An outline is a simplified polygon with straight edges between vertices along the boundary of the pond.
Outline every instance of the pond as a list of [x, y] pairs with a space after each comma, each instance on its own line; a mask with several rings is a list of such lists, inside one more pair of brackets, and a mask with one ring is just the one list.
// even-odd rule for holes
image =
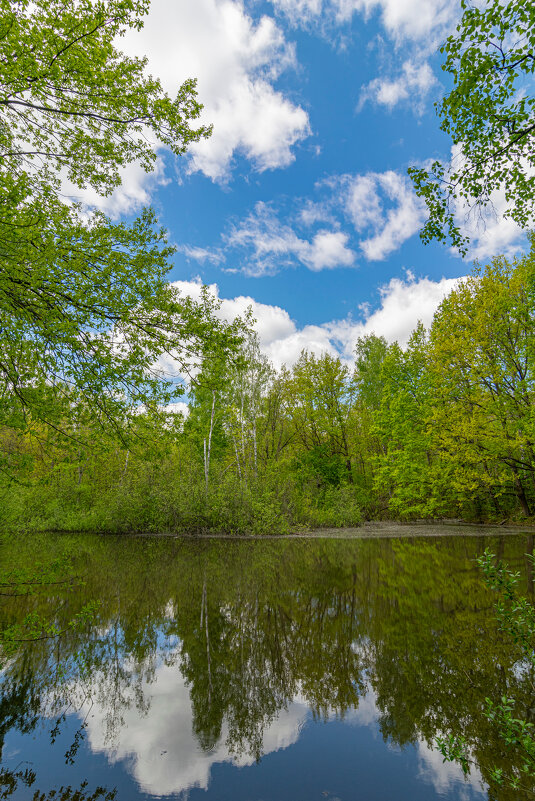
[[[158, 539], [107, 537], [51, 537], [4, 543], [0, 550], [2, 565], [45, 564], [65, 552], [74, 554], [75, 583], [51, 585], [23, 598], [0, 598], [1, 625], [12, 624], [34, 610], [63, 627], [88, 601], [99, 600], [95, 617], [80, 629], [68, 629], [61, 636], [33, 643], [6, 664], [0, 680], [0, 798], [133, 801], [152, 798], [227, 801], [405, 801], [519, 799], [523, 794], [494, 787], [490, 772], [496, 766], [507, 768], [513, 758], [485, 716], [485, 698], [515, 697], [524, 716], [535, 715], [532, 678], [508, 637], [497, 629], [493, 595], [484, 585], [475, 559], [488, 546], [522, 574], [522, 591], [533, 594], [533, 578], [524, 554], [534, 548], [532, 535], [496, 536], [478, 529], [478, 536], [450, 536], [438, 538], [227, 540]], [[466, 737], [473, 765], [466, 777], [457, 763], [445, 763], [435, 741], [452, 733]]]

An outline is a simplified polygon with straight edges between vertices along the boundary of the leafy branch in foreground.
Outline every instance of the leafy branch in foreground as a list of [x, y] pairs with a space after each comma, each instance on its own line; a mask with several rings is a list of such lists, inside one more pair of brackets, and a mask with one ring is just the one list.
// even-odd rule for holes
[[78, 613], [61, 629], [55, 624], [36, 612], [29, 612], [20, 623], [14, 624], [3, 629], [0, 633], [0, 655], [5, 659], [11, 658], [21, 645], [42, 640], [55, 639], [70, 631], [83, 629], [88, 623], [94, 619], [100, 605], [99, 601], [91, 601], [82, 607]]
[[[30, 612], [19, 622], [4, 626], [0, 631], [0, 669], [3, 661], [11, 658], [23, 644], [60, 637], [67, 632], [83, 629], [96, 615], [100, 605], [100, 601], [92, 601], [83, 606], [69, 621], [60, 627], [54, 622], [35, 611]], [[36, 565], [31, 569], [14, 569], [0, 572], [0, 596], [16, 598], [35, 596], [54, 587], [64, 591], [79, 587], [84, 583], [82, 578], [75, 574], [71, 559], [67, 556], [61, 556], [45, 565]]]
[[148, 0], [80, 0], [76, 3], [67, 3], [62, 0], [0, 0], [0, 155], [3, 171], [14, 176], [22, 172], [31, 176], [33, 185], [41, 187], [59, 186], [60, 171], [77, 187], [91, 186], [100, 194], [108, 194], [120, 184], [120, 167], [133, 161], [140, 162], [146, 171], [152, 169], [156, 158], [155, 141], [178, 155], [185, 152], [189, 144], [211, 135], [210, 126], [190, 127], [190, 121], [199, 117], [203, 106], [197, 101], [196, 80], [188, 79], [178, 88], [174, 99], [164, 92], [160, 81], [146, 72], [147, 58], [129, 57], [117, 47], [126, 33], [141, 29], [150, 4]]
[[483, 4], [462, 0], [463, 15], [454, 35], [450, 35], [439, 51], [446, 56], [442, 68], [453, 80], [453, 87], [436, 106], [442, 129], [453, 141], [453, 158], [449, 164], [436, 160], [430, 168], [412, 167], [408, 170], [417, 193], [427, 204], [429, 217], [420, 234], [425, 244], [436, 238], [439, 242], [449, 242], [464, 255], [468, 247], [468, 237], [461, 231], [463, 214], [477, 217], [483, 224], [493, 211], [493, 199], [499, 191], [504, 192], [506, 204], [504, 215], [524, 229], [533, 224], [535, 208], [535, 98], [533, 94], [533, 77], [535, 73], [535, 5], [521, 0], [488, 0]]
[[[197, 100], [195, 80], [189, 79], [178, 87], [174, 99], [165, 93], [158, 79], [146, 74], [147, 58], [130, 57], [120, 50], [121, 37], [140, 29], [150, 4], [145, 0], [82, 0], [74, 4], [58, 0], [0, 0], [0, 429], [25, 433], [44, 427], [78, 443], [90, 425], [93, 441], [102, 432], [123, 440], [141, 406], [156, 411], [182, 392], [178, 376], [187, 376], [214, 339], [223, 348], [235, 345], [234, 330], [216, 318], [216, 304], [205, 294], [198, 303], [181, 296], [167, 280], [173, 250], [149, 209], [131, 223], [114, 223], [102, 213], [83, 208], [68, 197], [72, 187], [108, 195], [121, 184], [121, 169], [133, 161], [151, 171], [160, 152], [182, 155], [190, 144], [210, 135], [210, 126], [191, 127], [203, 108]], [[11, 477], [17, 469], [3, 453], [0, 469]]]
[[[535, 608], [528, 599], [518, 594], [519, 573], [512, 571], [487, 548], [484, 553], [477, 561], [482, 569], [486, 585], [499, 595], [496, 611], [500, 629], [506, 633], [520, 649], [523, 658], [519, 666], [530, 680], [532, 692], [534, 688], [531, 671], [535, 668]], [[502, 696], [499, 703], [485, 697], [485, 715], [498, 732], [503, 744], [517, 755], [517, 762], [511, 772], [507, 773], [501, 768], [495, 767], [489, 774], [497, 785], [522, 790], [535, 796], [535, 728], [532, 722], [518, 717], [518, 705], [514, 699]], [[446, 761], [458, 761], [466, 775], [472, 762], [466, 737], [451, 735], [437, 740], [437, 744]], [[534, 561], [533, 554], [527, 554], [528, 559]]]

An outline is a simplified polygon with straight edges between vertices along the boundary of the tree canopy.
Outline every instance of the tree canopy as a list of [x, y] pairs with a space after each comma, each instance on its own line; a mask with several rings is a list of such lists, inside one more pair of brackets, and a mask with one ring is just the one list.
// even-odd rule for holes
[[448, 163], [436, 159], [430, 168], [410, 167], [409, 172], [418, 194], [427, 204], [429, 217], [420, 234], [425, 243], [435, 239], [453, 244], [463, 255], [467, 252], [468, 239], [462, 228], [463, 218], [473, 217], [479, 221], [492, 213], [496, 193], [503, 193], [505, 198], [505, 215], [524, 228], [532, 225], [535, 206], [535, 98], [533, 94], [533, 78], [535, 71], [535, 5], [518, 0], [488, 0], [483, 4], [462, 0], [463, 15], [454, 35], [449, 36], [439, 51], [446, 56], [442, 68], [452, 80], [453, 86], [436, 106], [442, 129], [453, 141], [452, 160]]
[[186, 375], [207, 345], [211, 348], [232, 346], [235, 329], [216, 320], [216, 303], [205, 294], [200, 304], [181, 297], [165, 279], [173, 252], [152, 211], [145, 209], [133, 223], [115, 223], [100, 212], [87, 209], [65, 197], [65, 182], [106, 195], [120, 184], [122, 168], [134, 160], [150, 171], [160, 146], [182, 155], [190, 143], [210, 134], [210, 127], [191, 127], [201, 110], [193, 78], [181, 84], [174, 99], [165, 94], [158, 79], [146, 75], [146, 58], [129, 58], [118, 49], [119, 38], [130, 29], [140, 29], [149, 4], [143, 0], [83, 0], [75, 5], [58, 0], [2, 0], [0, 7], [0, 346], [0, 425], [25, 430], [36, 420], [65, 433], [64, 419], [78, 419], [78, 437], [88, 419], [115, 433], [124, 432], [127, 417], [139, 407], [167, 403], [178, 390], [176, 375]]

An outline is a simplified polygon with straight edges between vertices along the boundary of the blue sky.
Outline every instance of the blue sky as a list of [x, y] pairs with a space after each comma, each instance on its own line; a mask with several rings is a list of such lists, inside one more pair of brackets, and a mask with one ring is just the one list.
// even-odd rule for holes
[[472, 251], [464, 261], [441, 245], [422, 245], [417, 234], [426, 216], [406, 174], [407, 166], [451, 156], [451, 144], [440, 131], [433, 104], [446, 89], [437, 47], [453, 29], [461, 11], [457, 0], [153, 0], [143, 32], [129, 34], [123, 43], [126, 52], [149, 56], [149, 71], [158, 75], [171, 95], [186, 77], [198, 77], [199, 99], [205, 104], [202, 121], [215, 125], [212, 138], [191, 148], [188, 155], [176, 161], [161, 149], [158, 170], [148, 177], [134, 165], [125, 170], [123, 187], [102, 204], [115, 217], [132, 215], [143, 204], [152, 203], [178, 249], [170, 277], [185, 292], [196, 295], [202, 281], [223, 299], [222, 313], [230, 317], [252, 304], [264, 350], [276, 364], [294, 361], [303, 347], [319, 352], [326, 350], [350, 359], [357, 336], [373, 332], [404, 343], [419, 319], [428, 325], [441, 298], [470, 269], [473, 257], [485, 260], [498, 253], [513, 254], [525, 245], [520, 230], [499, 216], [503, 198], [495, 198], [498, 217], [489, 219], [484, 231], [459, 216], [472, 238]]

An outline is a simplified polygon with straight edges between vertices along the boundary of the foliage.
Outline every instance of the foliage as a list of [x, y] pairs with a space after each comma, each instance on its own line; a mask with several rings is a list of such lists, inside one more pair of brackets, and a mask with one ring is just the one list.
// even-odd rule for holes
[[[459, 518], [500, 521], [532, 515], [535, 508], [535, 341], [531, 279], [535, 269], [534, 251], [512, 262], [500, 257], [461, 281], [439, 307], [429, 331], [418, 325], [404, 350], [373, 335], [358, 340], [353, 367], [336, 357], [303, 352], [294, 366], [276, 371], [261, 352], [250, 318], [222, 327], [216, 322], [217, 308], [206, 294], [202, 309], [192, 309], [189, 331], [199, 326], [190, 348], [202, 351], [199, 359], [192, 353], [189, 415], [175, 414], [152, 405], [125, 410], [116, 433], [129, 435], [102, 440], [100, 417], [126, 407], [126, 392], [117, 398], [112, 391], [118, 372], [109, 383], [93, 413], [89, 401], [44, 383], [44, 392], [55, 396], [23, 425], [0, 427], [0, 441], [5, 466], [18, 483], [0, 482], [2, 526], [12, 530], [74, 530], [128, 532], [170, 532], [283, 533], [309, 527], [357, 525], [363, 518], [392, 517], [408, 521], [421, 518]], [[154, 393], [159, 393], [157, 377], [139, 375], [139, 384], [154, 380]]]
[[531, 514], [535, 485], [534, 422], [535, 360], [532, 311], [528, 293], [528, 278], [535, 256], [533, 248], [530, 254], [512, 262], [497, 257], [485, 268], [459, 283], [455, 290], [444, 300], [435, 316], [430, 337], [430, 368], [435, 399], [432, 415], [432, 423], [438, 443], [454, 469], [456, 485], [474, 493], [485, 491], [494, 499], [502, 495], [515, 494], [525, 515]]
[[[531, 602], [518, 594], [519, 573], [512, 571], [487, 548], [477, 560], [483, 571], [485, 584], [500, 596], [495, 608], [500, 627], [520, 649], [522, 660], [518, 668], [523, 672], [535, 668], [535, 608]], [[503, 694], [498, 703], [487, 696], [485, 714], [506, 748], [515, 754], [515, 758], [507, 770], [497, 766], [491, 769], [490, 774], [495, 784], [517, 790], [531, 792], [535, 774], [535, 731], [532, 721], [518, 717], [518, 700]], [[471, 760], [466, 738], [452, 734], [447, 738], [438, 738], [437, 743], [446, 761], [459, 761], [465, 773], [469, 771]], [[526, 555], [533, 562], [533, 554]], [[533, 692], [533, 681], [530, 688]]]
[[[173, 252], [150, 209], [132, 223], [114, 223], [100, 212], [92, 212], [67, 198], [69, 185], [108, 196], [121, 182], [121, 169], [135, 160], [149, 171], [158, 157], [154, 142], [178, 155], [191, 143], [210, 134], [210, 128], [189, 126], [200, 114], [194, 80], [186, 80], [173, 99], [164, 93], [159, 80], [146, 75], [146, 59], [128, 57], [117, 48], [126, 31], [140, 29], [149, 4], [143, 0], [84, 0], [73, 5], [53, 1], [3, 0], [0, 10], [0, 249], [3, 267], [0, 288], [1, 359], [0, 364], [0, 427], [32, 434], [42, 441], [43, 426], [80, 443], [90, 425], [92, 442], [101, 431], [125, 439], [132, 427], [132, 416], [141, 405], [155, 409], [183, 391], [177, 377], [189, 373], [205, 349], [236, 347], [236, 330], [221, 323], [215, 316], [216, 305], [206, 292], [198, 304], [180, 295], [165, 279]], [[13, 475], [15, 467], [5, 458], [0, 467]]]
[[450, 165], [435, 160], [430, 169], [411, 167], [409, 171], [418, 195], [424, 199], [430, 215], [421, 232], [422, 241], [449, 241], [464, 254], [467, 250], [468, 240], [461, 230], [462, 214], [484, 220], [492, 211], [495, 194], [503, 191], [506, 203], [504, 215], [524, 228], [532, 224], [535, 208], [535, 151], [533, 145], [535, 134], [535, 99], [532, 92], [535, 69], [535, 6], [520, 0], [486, 0], [485, 4], [462, 0], [463, 15], [454, 35], [450, 35], [439, 51], [446, 56], [442, 68], [453, 80], [453, 87], [436, 106], [442, 129], [453, 141], [453, 157]]

